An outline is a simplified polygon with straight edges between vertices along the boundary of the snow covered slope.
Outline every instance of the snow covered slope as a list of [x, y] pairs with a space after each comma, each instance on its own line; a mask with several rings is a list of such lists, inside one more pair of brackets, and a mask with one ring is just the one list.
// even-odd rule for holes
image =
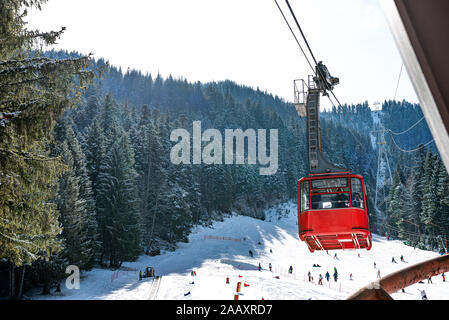
[[[243, 216], [234, 215], [221, 222], [214, 223], [212, 228], [196, 227], [189, 238], [189, 243], [181, 243], [175, 252], [165, 252], [156, 257], [141, 256], [137, 262], [125, 263], [121, 270], [94, 269], [81, 275], [80, 289], [67, 289], [63, 281], [61, 295], [43, 296], [34, 293], [32, 299], [120, 299], [233, 300], [236, 293], [237, 283], [242, 282], [238, 300], [277, 300], [300, 299], [325, 300], [343, 299], [377, 278], [377, 270], [383, 276], [405, 267], [437, 256], [438, 254], [406, 246], [399, 241], [389, 240], [373, 235], [373, 248], [369, 251], [363, 250], [318, 252], [310, 253], [304, 243], [299, 240], [297, 233], [296, 203], [288, 203], [276, 207], [267, 211], [267, 219], [263, 221]], [[419, 290], [425, 289], [430, 300], [439, 299], [449, 299], [449, 282], [443, 282], [441, 275], [432, 278], [432, 283], [416, 284], [392, 295], [394, 299], [401, 300], [421, 299]], [[138, 273], [147, 266], [153, 266], [158, 279], [147, 278], [139, 281]], [[331, 276], [330, 282], [323, 280], [323, 285], [318, 285], [319, 274], [325, 275], [327, 270]], [[339, 278], [336, 283], [332, 278], [334, 267], [338, 270]], [[307, 275], [310, 270], [314, 281], [309, 283]], [[291, 264], [294, 273], [287, 272]], [[272, 266], [272, 271], [267, 270], [270, 262]], [[191, 276], [191, 271], [196, 271], [196, 276]], [[254, 253], [252, 258], [249, 254], [250, 249]], [[405, 262], [399, 261], [402, 254]], [[393, 256], [398, 263], [392, 263]], [[260, 262], [262, 270], [257, 270]], [[313, 267], [314, 263], [321, 267]]]

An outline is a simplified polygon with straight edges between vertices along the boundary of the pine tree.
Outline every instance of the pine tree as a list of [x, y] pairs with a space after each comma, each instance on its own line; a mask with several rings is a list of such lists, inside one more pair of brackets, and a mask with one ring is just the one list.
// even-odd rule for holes
[[58, 196], [56, 201], [60, 215], [59, 220], [62, 227], [62, 236], [64, 240], [64, 250], [59, 254], [70, 264], [76, 265], [82, 268], [86, 265], [89, 260], [89, 240], [87, 236], [85, 226], [86, 211], [85, 201], [80, 196], [80, 178], [76, 176], [75, 171], [73, 158], [66, 141], [64, 141], [61, 146], [63, 159], [68, 169], [61, 178], [59, 184]]
[[128, 134], [122, 129], [118, 116], [116, 103], [109, 94], [105, 100], [101, 116], [103, 133], [105, 133], [106, 149], [107, 151], [100, 161], [97, 179], [97, 202], [98, 221], [101, 245], [101, 255], [100, 262], [109, 261], [109, 267], [119, 267], [123, 261], [135, 260], [140, 252], [140, 238], [139, 199], [136, 181], [137, 174], [134, 168], [134, 155]]
[[97, 236], [98, 228], [96, 217], [96, 206], [93, 194], [91, 181], [88, 174], [86, 158], [76, 137], [73, 131], [71, 123], [68, 119], [63, 119], [55, 130], [56, 134], [56, 138], [59, 142], [60, 146], [65, 146], [67, 150], [62, 149], [62, 153], [65, 157], [70, 158], [70, 163], [69, 167], [78, 181], [78, 199], [84, 203], [84, 209], [80, 218], [81, 222], [81, 234], [86, 239], [82, 249], [86, 257], [82, 263], [76, 264], [82, 269], [90, 269], [98, 259], [99, 246], [98, 235]]
[[[449, 230], [449, 176], [447, 172], [444, 164], [439, 157], [437, 172], [438, 172], [437, 201], [437, 209], [438, 213], [436, 219], [436, 223], [440, 228], [441, 236], [447, 237]], [[446, 243], [447, 238], [444, 242], [444, 251], [447, 252]]]
[[404, 238], [404, 233], [405, 227], [403, 219], [404, 219], [404, 188], [402, 174], [402, 170], [399, 164], [398, 164], [395, 170], [392, 185], [390, 191], [389, 191], [387, 212], [387, 222], [388, 224], [397, 228], [392, 230], [392, 234], [398, 237]]
[[132, 150], [127, 135], [123, 134], [117, 141], [112, 144], [101, 166], [101, 171], [98, 178], [99, 180], [98, 203], [99, 227], [102, 233], [102, 257], [108, 261], [110, 267], [119, 267], [123, 261], [127, 261], [136, 259], [140, 251], [140, 241], [137, 186], [135, 185], [136, 173], [133, 168], [134, 162]]
[[158, 223], [163, 205], [165, 201], [164, 196], [168, 190], [166, 165], [163, 164], [163, 145], [162, 138], [158, 129], [159, 116], [157, 111], [152, 114], [147, 106], [143, 106], [141, 117], [137, 126], [134, 141], [134, 147], [136, 158], [135, 166], [138, 176], [137, 184], [140, 200], [140, 208], [142, 227], [144, 232], [143, 241], [144, 246], [147, 253], [151, 250], [151, 245], [157, 233], [156, 225]]
[[418, 222], [416, 223], [421, 223], [421, 219], [423, 196], [423, 188], [425, 187], [424, 170], [424, 165], [426, 156], [426, 152], [424, 148], [420, 148], [416, 153], [414, 161], [415, 161], [415, 165], [413, 168], [413, 183], [412, 188], [413, 210], [411, 216], [412, 220]]
[[73, 115], [72, 116], [76, 133], [83, 132], [92, 122], [96, 118], [100, 112], [101, 108], [101, 104], [100, 102], [98, 88], [92, 85], [87, 88], [82, 102], [78, 108], [72, 111]]
[[415, 179], [413, 170], [406, 179], [404, 184], [403, 203], [403, 218], [409, 220], [403, 227], [406, 233], [406, 237], [410, 245], [417, 245], [419, 238], [419, 233], [416, 224], [420, 223], [416, 218], [417, 216], [414, 211], [415, 209], [413, 199], [413, 187], [415, 183]]
[[37, 44], [53, 44], [62, 35], [64, 28], [56, 32], [41, 32], [37, 30], [31, 31], [26, 29], [24, 20], [30, 7], [39, 8], [47, 1], [4, 0], [0, 5], [0, 88], [0, 165], [0, 256], [8, 260], [13, 267], [32, 262], [43, 256], [49, 257], [49, 252], [56, 252], [59, 245], [57, 239], [59, 228], [56, 207], [50, 201], [54, 196], [54, 188], [62, 171], [61, 160], [50, 157], [45, 145], [51, 138], [51, 134], [56, 120], [66, 108], [74, 104], [81, 93], [81, 89], [94, 78], [94, 73], [86, 70], [91, 60], [88, 56], [65, 59], [52, 59], [42, 56], [37, 48]]
[[436, 243], [434, 238], [437, 231], [435, 225], [437, 214], [437, 174], [435, 166], [435, 159], [430, 149], [429, 149], [426, 155], [424, 166], [424, 173], [423, 177], [424, 181], [423, 193], [422, 210], [421, 221], [424, 225], [424, 229], [428, 237], [426, 237], [427, 247], [432, 248]]
[[92, 186], [92, 191], [95, 200], [98, 196], [98, 175], [100, 171], [100, 166], [107, 149], [106, 148], [106, 140], [103, 128], [102, 128], [99, 117], [96, 117], [93, 121], [83, 134], [82, 144], [82, 148], [85, 155], [87, 172], [89, 176]]

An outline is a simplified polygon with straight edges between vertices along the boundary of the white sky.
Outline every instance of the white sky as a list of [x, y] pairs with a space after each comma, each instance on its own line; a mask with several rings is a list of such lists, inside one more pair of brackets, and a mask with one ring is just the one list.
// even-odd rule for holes
[[[289, 101], [293, 101], [293, 79], [306, 78], [311, 71], [273, 0], [65, 0], [49, 0], [42, 11], [31, 11], [27, 19], [29, 29], [57, 30], [63, 25], [68, 29], [55, 47], [86, 53], [93, 52], [96, 58], [103, 57], [112, 64], [125, 70], [129, 67], [156, 75], [182, 77], [188, 80], [205, 82], [229, 79], [241, 84], [260, 88]], [[289, 0], [317, 60], [324, 60], [332, 75], [340, 78], [340, 83], [334, 91], [341, 103], [358, 103], [367, 100], [371, 103], [377, 100], [393, 99], [402, 61], [377, 0]], [[396, 99], [419, 102], [404, 67]], [[294, 31], [303, 43], [284, 1], [278, 0]], [[324, 108], [328, 105], [323, 99]]]

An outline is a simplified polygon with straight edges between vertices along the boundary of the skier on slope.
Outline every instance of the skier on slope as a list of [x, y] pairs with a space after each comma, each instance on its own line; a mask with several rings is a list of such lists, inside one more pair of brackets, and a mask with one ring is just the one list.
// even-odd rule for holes
[[422, 299], [423, 300], [428, 300], [425, 290], [422, 290], [418, 289], [418, 291], [420, 291]]
[[321, 274], [319, 274], [319, 279], [318, 284], [321, 285], [322, 285], [322, 282], [323, 278]]
[[325, 275], [327, 281], [329, 282], [330, 276], [329, 272], [327, 271]]
[[334, 281], [337, 282], [338, 277], [338, 273], [336, 272], [334, 272], [333, 277], [334, 277]]
[[272, 265], [270, 261], [269, 266], [269, 270], [271, 273], [272, 269]]
[[290, 264], [289, 271], [289, 273], [292, 274], [293, 270], [293, 268]]

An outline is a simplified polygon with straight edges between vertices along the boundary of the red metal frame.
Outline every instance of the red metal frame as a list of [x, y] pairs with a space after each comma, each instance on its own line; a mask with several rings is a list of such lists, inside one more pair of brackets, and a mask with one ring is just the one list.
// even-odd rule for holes
[[[318, 250], [357, 249], [365, 249], [370, 250], [372, 245], [370, 228], [368, 216], [366, 193], [362, 176], [345, 172], [328, 174], [313, 174], [298, 181], [298, 220], [299, 236], [301, 240], [306, 242], [311, 252]], [[349, 207], [340, 208], [312, 209], [312, 194], [349, 194]], [[331, 187], [330, 189], [344, 188], [348, 191], [316, 192], [312, 192], [312, 186], [311, 181], [321, 179], [326, 179], [347, 178], [347, 187]], [[361, 182], [364, 205], [363, 209], [352, 206], [352, 193], [351, 178], [358, 178]], [[309, 187], [309, 209], [305, 210], [301, 213], [301, 183], [308, 181]], [[313, 188], [317, 191], [324, 188]]]

